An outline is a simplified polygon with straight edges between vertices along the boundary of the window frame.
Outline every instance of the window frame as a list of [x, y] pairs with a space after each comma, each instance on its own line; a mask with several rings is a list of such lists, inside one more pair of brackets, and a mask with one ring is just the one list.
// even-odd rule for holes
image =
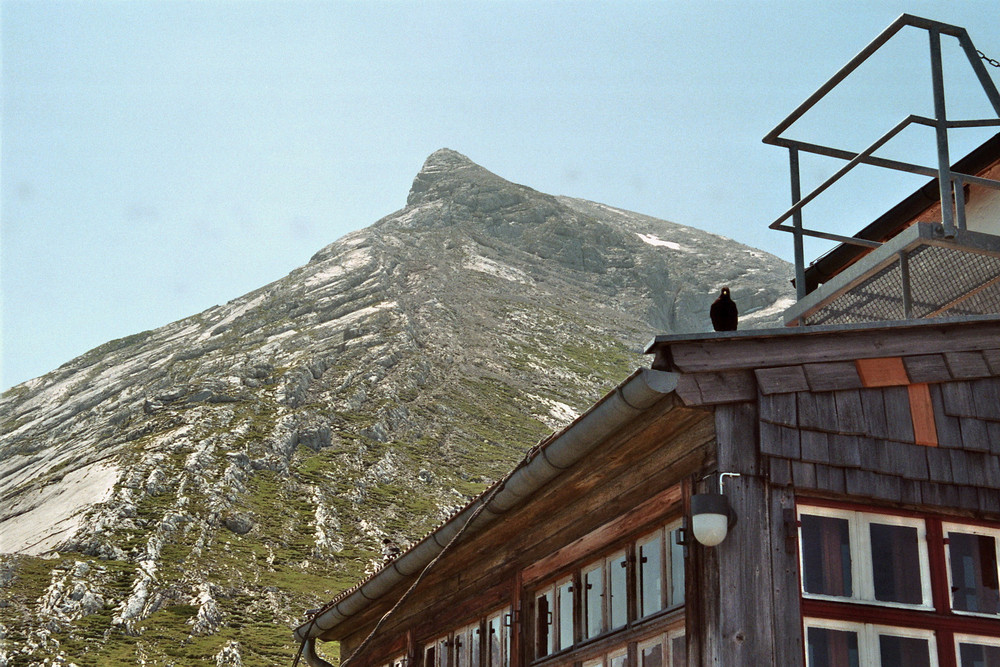
[[805, 654], [805, 667], [813, 667], [809, 650], [808, 635], [809, 628], [814, 628], [850, 632], [854, 632], [858, 638], [859, 665], [863, 667], [896, 667], [894, 666], [882, 666], [880, 653], [881, 649], [879, 641], [881, 636], [924, 639], [928, 640], [929, 667], [939, 667], [939, 650], [936, 631], [930, 629], [861, 622], [810, 617], [804, 617], [802, 625], [803, 633], [803, 647]]
[[[925, 512], [860, 504], [806, 496], [797, 496], [794, 516], [796, 520], [789, 529], [797, 539], [797, 562], [799, 566], [799, 584], [802, 630], [803, 665], [806, 659], [807, 641], [805, 618], [812, 623], [851, 623], [934, 632], [937, 664], [943, 667], [955, 667], [961, 638], [1000, 638], [1000, 615], [957, 611], [952, 608], [951, 575], [946, 537], [949, 531], [965, 533], [993, 535], [1000, 560], [1000, 521], [950, 515], [938, 512]], [[874, 515], [876, 523], [892, 524], [891, 519], [901, 518], [922, 521], [925, 527], [923, 533], [930, 569], [930, 588], [933, 604], [931, 609], [844, 597], [809, 594], [805, 592], [802, 531], [800, 519], [803, 514], [835, 515], [839, 511]]]
[[[799, 550], [798, 557], [800, 576], [800, 591], [804, 598], [918, 610], [932, 611], [934, 605], [926, 520], [920, 518], [862, 510], [852, 510], [807, 504], [800, 504], [797, 508]], [[852, 593], [850, 597], [806, 592], [804, 575], [806, 568], [802, 520], [803, 514], [807, 515], [848, 520], [848, 531]], [[871, 526], [873, 524], [916, 528], [921, 592], [921, 604], [876, 599], [873, 555], [871, 543]]]
[[[683, 612], [685, 581], [673, 581], [674, 572], [686, 578], [685, 552], [671, 543], [684, 520], [673, 512], [667, 521], [648, 522], [619, 539], [608, 542], [560, 568], [554, 568], [545, 575], [534, 579], [522, 589], [531, 616], [525, 620], [528, 664], [544, 664], [573, 656], [591, 661], [595, 646], [613, 646], [613, 637], [620, 632], [633, 637], [649, 624], [658, 624], [657, 619], [667, 618], [667, 623], [672, 626], [677, 623], [677, 615]], [[656, 536], [660, 556], [661, 598], [665, 598], [665, 606], [643, 616], [641, 606], [639, 571], [639, 543]], [[545, 595], [551, 595], [553, 607], [559, 607], [559, 586], [570, 581], [573, 587], [573, 642], [567, 646], [562, 640], [558, 614], [554, 613], [544, 629], [550, 635], [544, 648], [553, 650], [543, 654], [540, 648], [541, 630], [539, 600]], [[595, 595], [600, 602], [600, 627], [596, 628], [591, 624]], [[606, 664], [613, 657], [605, 648], [602, 652]], [[587, 578], [599, 570], [599, 576]], [[673, 560], [678, 558], [680, 567]]]
[[1000, 581], [1000, 528], [992, 528], [975, 524], [966, 524], [954, 521], [941, 521], [941, 529], [945, 545], [944, 553], [945, 565], [949, 594], [948, 599], [948, 605], [951, 612], [958, 615], [994, 619], [1000, 618], [1000, 603], [996, 613], [961, 610], [955, 608], [954, 592], [956, 588], [953, 579], [953, 574], [949, 534], [951, 532], [992, 538], [997, 569], [995, 573]]
[[961, 667], [961, 646], [963, 643], [1000, 648], [1000, 637], [979, 635], [963, 633], [954, 633], [955, 664], [959, 667]]

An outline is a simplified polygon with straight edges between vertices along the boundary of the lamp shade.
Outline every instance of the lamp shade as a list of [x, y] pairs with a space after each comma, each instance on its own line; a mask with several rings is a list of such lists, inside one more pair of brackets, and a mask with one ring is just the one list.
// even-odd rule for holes
[[692, 531], [696, 540], [705, 546], [710, 547], [720, 544], [726, 538], [731, 513], [728, 501], [724, 495], [711, 493], [705, 494], [696, 494], [691, 497], [691, 511]]

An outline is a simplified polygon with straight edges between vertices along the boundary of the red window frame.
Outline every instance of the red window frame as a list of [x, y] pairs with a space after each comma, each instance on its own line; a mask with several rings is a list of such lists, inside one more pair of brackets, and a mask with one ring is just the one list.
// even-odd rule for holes
[[[946, 545], [942, 525], [946, 523], [967, 525], [1000, 530], [1000, 522], [992, 522], [936, 513], [927, 513], [805, 497], [798, 497], [796, 501], [796, 517], [802, 509], [811, 507], [837, 509], [881, 515], [917, 518], [925, 521], [927, 550], [933, 610], [922, 610], [866, 604], [862, 602], [821, 600], [808, 597], [804, 593], [801, 567], [799, 573], [800, 606], [802, 619], [811, 618], [930, 630], [934, 632], [939, 667], [957, 667], [955, 634], [1000, 637], [1000, 617], [992, 618], [952, 612], [947, 566]], [[800, 555], [801, 549], [796, 518], [796, 543]], [[803, 634], [803, 665], [805, 661], [806, 640]]]

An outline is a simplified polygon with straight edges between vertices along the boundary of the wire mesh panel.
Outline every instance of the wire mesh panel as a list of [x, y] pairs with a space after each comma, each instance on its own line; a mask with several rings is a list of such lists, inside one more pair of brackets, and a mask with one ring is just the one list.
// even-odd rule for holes
[[[911, 300], [911, 318], [916, 319], [943, 316], [974, 315], [1000, 313], [1000, 258], [961, 247], [932, 244], [920, 244], [907, 251], [907, 260]], [[876, 272], [847, 291], [823, 303], [814, 311], [803, 318], [804, 325], [842, 324], [906, 319], [903, 301], [903, 276], [900, 262], [896, 262]]]

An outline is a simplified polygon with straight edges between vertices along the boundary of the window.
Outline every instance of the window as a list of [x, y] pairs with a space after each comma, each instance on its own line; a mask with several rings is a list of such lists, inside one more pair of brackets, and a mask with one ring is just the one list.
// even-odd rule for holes
[[481, 667], [481, 628], [479, 623], [475, 623], [456, 632], [454, 638], [454, 667]]
[[636, 544], [637, 565], [636, 570], [636, 594], [639, 616], [644, 617], [671, 606], [684, 603], [683, 548], [677, 544], [677, 534], [679, 527], [660, 529], [639, 539]]
[[981, 637], [970, 635], [956, 635], [955, 638], [958, 667], [1000, 667], [1000, 637]]
[[938, 667], [937, 651], [933, 632], [925, 630], [813, 619], [806, 618], [805, 629], [807, 667]]
[[[424, 667], [510, 667], [510, 640], [509, 631], [510, 607], [492, 613], [447, 635], [441, 636], [424, 644]], [[395, 662], [390, 667], [398, 667]]]
[[800, 509], [799, 517], [803, 592], [809, 597], [844, 598], [868, 603], [932, 608], [932, 599], [924, 520], [903, 517], [834, 509], [809, 507]]
[[942, 525], [947, 545], [948, 570], [952, 609], [958, 613], [1000, 615], [1000, 571], [998, 567], [998, 556], [997, 541], [1000, 531], [951, 523]]
[[[620, 549], [588, 563], [570, 573], [563, 573], [560, 579], [532, 592], [533, 630], [533, 656], [537, 659], [557, 654], [680, 605], [684, 603], [684, 567], [683, 548], [675, 543], [680, 524], [676, 523], [643, 535]], [[601, 658], [605, 667], [609, 667], [618, 657], [608, 654]]]
[[510, 663], [510, 639], [507, 621], [510, 617], [509, 610], [492, 613], [486, 620], [486, 631], [487, 635], [484, 642], [484, 667], [507, 667]]
[[934, 516], [899, 515], [842, 507], [799, 506], [799, 526], [803, 624], [808, 667], [937, 667], [1000, 667], [1000, 526], [975, 525]]

